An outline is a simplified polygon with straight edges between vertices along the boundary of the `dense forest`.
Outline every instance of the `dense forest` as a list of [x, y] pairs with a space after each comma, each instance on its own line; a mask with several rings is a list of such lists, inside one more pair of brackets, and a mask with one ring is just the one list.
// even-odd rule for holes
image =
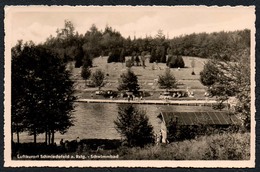
[[[118, 31], [107, 25], [104, 30], [100, 30], [93, 24], [85, 34], [80, 34], [76, 31], [72, 22], [66, 20], [64, 27], [65, 28], [57, 29], [56, 36], [50, 36], [43, 44], [51, 49], [56, 53], [66, 62], [76, 60], [75, 67], [79, 67], [83, 65], [83, 63], [99, 56], [109, 56], [108, 63], [113, 62], [125, 62], [125, 56], [130, 56], [134, 59], [141, 57], [149, 56], [151, 63], [155, 62], [168, 63], [170, 62], [165, 60], [167, 56], [194, 56], [204, 58], [212, 58], [222, 60], [229, 60], [233, 53], [239, 50], [249, 49], [250, 45], [250, 30], [247, 29], [240, 31], [225, 32], [225, 31], [210, 33], [195, 33], [188, 35], [183, 35], [170, 39], [165, 36], [162, 30], [158, 30], [157, 34], [153, 37], [147, 36], [144, 38], [135, 38], [131, 39], [130, 37], [124, 38]], [[143, 59], [138, 59], [136, 60], [140, 61]]]

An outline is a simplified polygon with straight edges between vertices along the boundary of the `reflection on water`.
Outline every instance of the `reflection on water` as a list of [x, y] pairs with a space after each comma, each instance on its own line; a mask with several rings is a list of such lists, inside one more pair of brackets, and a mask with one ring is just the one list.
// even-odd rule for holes
[[[75, 112], [73, 112], [75, 119], [74, 126], [70, 127], [68, 132], [63, 135], [59, 133], [55, 133], [55, 142], [58, 143], [60, 139], [69, 140], [73, 140], [79, 137], [82, 139], [94, 138], [105, 139], [120, 139], [120, 136], [114, 127], [114, 121], [117, 117], [118, 104], [85, 103], [75, 103], [76, 107], [75, 108]], [[158, 133], [160, 126], [157, 116], [162, 110], [165, 111], [204, 111], [213, 110], [209, 107], [189, 106], [158, 105], [135, 105], [144, 110], [145, 110], [151, 124], [153, 125], [155, 133]], [[28, 136], [27, 133], [20, 133], [20, 142], [33, 142], [33, 136]], [[42, 134], [37, 137], [37, 142], [44, 142], [44, 134]], [[14, 139], [15, 141], [15, 134]]]

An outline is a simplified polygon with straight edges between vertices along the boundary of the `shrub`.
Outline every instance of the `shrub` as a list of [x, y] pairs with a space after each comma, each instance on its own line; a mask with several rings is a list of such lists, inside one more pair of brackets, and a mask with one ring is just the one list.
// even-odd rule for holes
[[179, 68], [184, 68], [185, 66], [184, 60], [183, 60], [182, 56], [178, 55], [176, 56], [175, 54], [174, 56], [170, 55], [169, 54], [166, 65], [171, 68], [177, 68], [181, 67]]
[[83, 66], [88, 67], [93, 67], [93, 63], [90, 57], [88, 57], [84, 56], [86, 57], [82, 60], [84, 61]]
[[132, 68], [132, 59], [131, 61], [130, 59], [125, 62], [126, 63], [126, 67], [130, 68], [131, 66]]
[[116, 62], [120, 62], [120, 58], [121, 52], [117, 49], [113, 49], [115, 50], [111, 50], [113, 51], [109, 53], [109, 56], [107, 60], [107, 63]]
[[100, 90], [101, 88], [104, 84], [105, 74], [102, 70], [99, 69], [95, 71], [91, 76], [91, 80], [95, 86], [96, 88], [97, 86]]
[[187, 140], [180, 142], [174, 142], [170, 144], [166, 145], [148, 145], [141, 149], [135, 147], [124, 150], [124, 155], [119, 151], [119, 155], [121, 159], [136, 160], [249, 160], [250, 156], [250, 133], [245, 133], [243, 134], [239, 133], [235, 133], [231, 134], [225, 133], [227, 134], [218, 134], [207, 136], [200, 137], [196, 139], [191, 140]]
[[218, 68], [211, 62], [213, 61], [208, 61], [204, 66], [202, 71], [200, 73], [200, 82], [204, 85], [209, 87], [210, 86], [214, 84], [217, 79], [217, 76], [219, 72]]
[[83, 66], [81, 70], [81, 77], [85, 80], [86, 80], [90, 77], [91, 73], [91, 69], [90, 71], [89, 67]]

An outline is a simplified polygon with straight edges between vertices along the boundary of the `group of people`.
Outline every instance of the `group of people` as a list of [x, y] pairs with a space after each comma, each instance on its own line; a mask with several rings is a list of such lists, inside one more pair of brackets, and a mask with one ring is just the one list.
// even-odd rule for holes
[[139, 98], [134, 96], [135, 95], [129, 95], [128, 94], [127, 99], [129, 103], [132, 99], [132, 101], [135, 99], [139, 100], [143, 100], [143, 97], [141, 95]]
[[175, 92], [177, 93], [174, 92], [172, 96], [173, 98], [177, 97], [176, 98], [184, 97], [185, 95], [184, 91], [183, 93], [181, 92]]
[[194, 92], [189, 90], [187, 87], [186, 93], [187, 91], [187, 96], [190, 97], [194, 97]]
[[[63, 139], [60, 140], [60, 145], [62, 149], [69, 150], [69, 141], [67, 140], [66, 139], [65, 143]], [[77, 137], [75, 141], [76, 141], [77, 147], [80, 142], [81, 141], [79, 137]]]
[[161, 129], [159, 133], [157, 134], [155, 134], [156, 140], [156, 145], [158, 145], [160, 143], [164, 143], [164, 144], [168, 143], [168, 141], [166, 137], [166, 131], [165, 131]]

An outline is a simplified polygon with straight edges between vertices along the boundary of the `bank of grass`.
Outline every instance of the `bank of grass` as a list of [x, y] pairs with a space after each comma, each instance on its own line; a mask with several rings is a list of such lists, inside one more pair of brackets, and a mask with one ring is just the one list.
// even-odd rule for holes
[[[13, 159], [17, 159], [17, 155], [46, 155], [70, 155], [77, 156], [75, 155], [90, 157], [91, 155], [95, 155], [108, 156], [113, 155], [118, 156], [119, 160], [250, 160], [250, 133], [227, 133], [223, 134], [219, 134], [207, 136], [203, 136], [192, 140], [187, 140], [179, 142], [175, 142], [168, 144], [149, 145], [143, 148], [136, 147], [130, 148], [125, 146], [121, 146], [121, 140], [91, 139], [82, 140], [77, 144], [75, 140], [70, 142], [67, 150], [63, 147], [54, 145], [50, 146], [43, 145], [43, 143], [35, 145], [32, 143], [28, 143], [20, 144], [18, 149], [17, 145], [12, 147]], [[84, 160], [83, 158], [78, 160]]]
[[[183, 68], [179, 70], [172, 68], [171, 70], [174, 74], [177, 79], [178, 80], [182, 79], [183, 80], [198, 80], [199, 78], [199, 72], [203, 69], [204, 63], [208, 60], [202, 58], [194, 57], [183, 56], [183, 59], [185, 63], [185, 68]], [[123, 65], [120, 63], [107, 63], [107, 58], [109, 57], [98, 57], [100, 58], [95, 58], [93, 61], [93, 65], [97, 67], [92, 68], [91, 70], [101, 69], [107, 73], [109, 74], [109, 79], [112, 80], [117, 80], [119, 76], [122, 72], [126, 70], [125, 64]], [[164, 63], [158, 63], [158, 66], [152, 63], [149, 63], [149, 59], [146, 59], [146, 68], [144, 69], [140, 66], [133, 66], [132, 69], [138, 76], [141, 80], [151, 80], [155, 79], [159, 75], [164, 73], [164, 69], [166, 68], [166, 64]], [[192, 70], [191, 65], [191, 60], [194, 58], [195, 60], [195, 65], [194, 70], [196, 74], [197, 75], [191, 75]], [[157, 69], [156, 70], [152, 70], [152, 66], [153, 66]]]
[[[180, 88], [184, 88], [189, 87], [192, 89], [202, 89], [206, 88], [199, 82], [200, 75], [198, 74], [203, 70], [203, 66], [207, 59], [198, 58], [196, 57], [183, 57], [185, 64], [185, 68], [180, 69], [172, 68], [171, 70], [174, 75], [179, 82], [183, 84]], [[110, 83], [104, 86], [110, 88], [117, 88], [117, 83], [118, 79], [123, 72], [127, 69], [124, 64], [120, 63], [107, 63], [107, 57], [98, 57], [93, 60], [93, 66], [91, 69], [92, 73], [98, 69], [100, 69], [105, 72], [106, 76], [106, 80]], [[150, 84], [154, 83], [154, 79], [158, 79], [158, 76], [164, 74], [165, 68], [167, 68], [166, 63], [158, 63], [158, 67], [156, 64], [156, 70], [152, 69], [154, 65], [153, 63], [149, 63], [149, 59], [147, 59], [146, 64], [147, 67], [145, 69], [141, 66], [133, 66], [132, 69], [138, 77], [139, 82], [142, 89], [152, 89]], [[82, 80], [81, 73], [81, 68], [73, 68], [73, 78], [77, 81]], [[191, 61], [194, 58], [195, 60], [195, 65], [194, 70], [197, 75], [191, 75], [193, 69], [190, 65]]]
[[240, 134], [242, 133], [237, 133], [233, 134], [220, 134], [208, 136], [204, 136], [193, 140], [189, 140], [167, 144], [168, 145], [154, 145], [148, 146], [144, 148], [121, 148], [120, 159], [135, 160], [249, 160], [250, 156], [250, 134], [248, 133]]

